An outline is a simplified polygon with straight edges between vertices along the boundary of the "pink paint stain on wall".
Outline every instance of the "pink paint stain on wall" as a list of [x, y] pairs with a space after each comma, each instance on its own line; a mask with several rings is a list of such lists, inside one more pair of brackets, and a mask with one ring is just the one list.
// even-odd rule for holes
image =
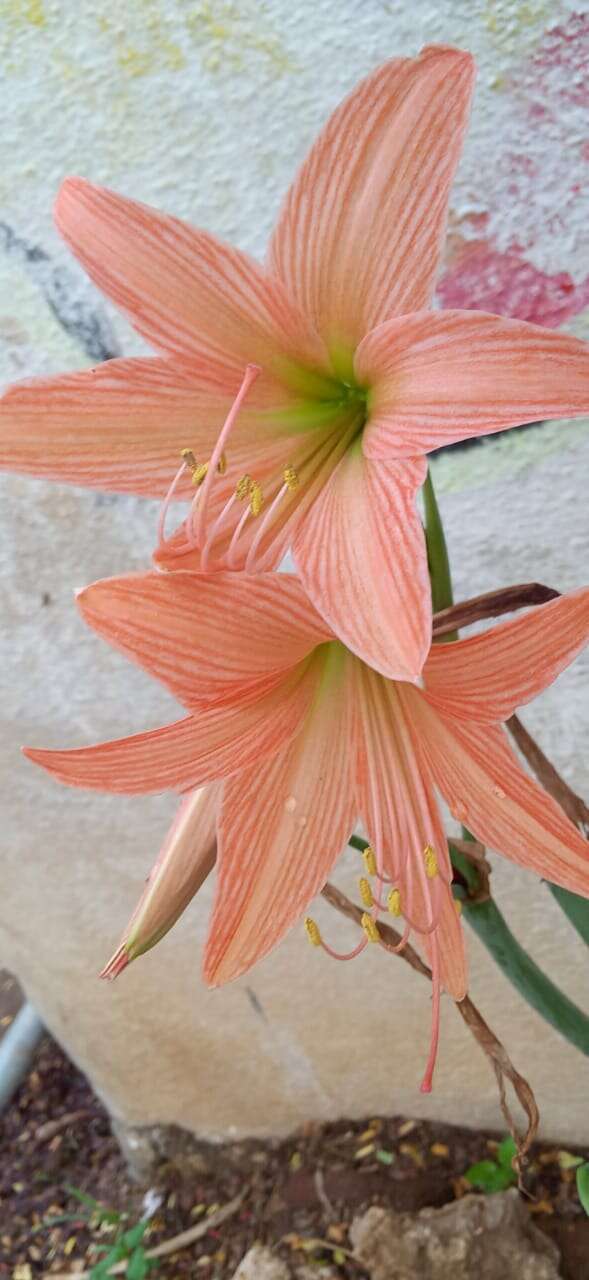
[[581, 107], [589, 107], [589, 12], [572, 13], [566, 22], [556, 26], [546, 33], [536, 52], [529, 61], [529, 73], [539, 88], [547, 87], [552, 72], [565, 72], [559, 92], [560, 99]]
[[589, 276], [577, 286], [567, 271], [550, 275], [539, 270], [515, 249], [502, 253], [486, 242], [476, 242], [464, 245], [440, 281], [436, 292], [442, 307], [484, 310], [534, 322], [550, 327], [557, 327], [589, 306]]
[[[545, 33], [534, 53], [507, 76], [504, 91], [509, 104], [509, 119], [494, 157], [495, 179], [487, 212], [468, 216], [455, 228], [450, 262], [437, 290], [442, 306], [487, 310], [556, 328], [589, 307], [589, 276], [574, 279], [568, 270], [558, 269], [559, 243], [563, 246], [563, 260], [587, 263], [586, 245], [589, 216], [589, 12], [577, 12]], [[540, 264], [549, 244], [551, 270], [542, 270]]]

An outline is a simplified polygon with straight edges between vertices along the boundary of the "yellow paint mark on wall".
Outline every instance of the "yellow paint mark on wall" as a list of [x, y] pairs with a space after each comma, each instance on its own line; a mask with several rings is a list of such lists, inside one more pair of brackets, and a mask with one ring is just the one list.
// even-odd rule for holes
[[491, 35], [494, 44], [507, 54], [523, 53], [531, 41], [543, 34], [550, 16], [552, 0], [496, 0], [486, 0], [481, 16], [483, 23]]
[[43, 0], [3, 0], [0, 4], [0, 19], [5, 20], [15, 28], [26, 26], [45, 27], [47, 20]]
[[251, 53], [261, 55], [280, 74], [294, 70], [295, 66], [278, 37], [269, 28], [269, 16], [266, 6], [260, 3], [252, 4], [250, 0], [200, 0], [185, 17], [185, 24], [190, 35], [201, 51], [206, 70], [216, 71], [226, 66], [235, 71], [242, 69]]
[[174, 28], [174, 13], [171, 4], [160, 5], [154, 0], [127, 0], [122, 24], [111, 18], [109, 9], [95, 16], [98, 30], [114, 47], [115, 61], [122, 72], [131, 79], [142, 77], [163, 69], [178, 71], [186, 65], [186, 59], [180, 44], [169, 37]]

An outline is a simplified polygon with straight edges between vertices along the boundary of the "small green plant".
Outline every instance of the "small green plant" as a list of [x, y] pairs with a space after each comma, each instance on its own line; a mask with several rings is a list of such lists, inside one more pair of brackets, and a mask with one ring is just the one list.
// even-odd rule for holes
[[579, 1199], [584, 1210], [587, 1216], [589, 1216], [589, 1162], [584, 1162], [577, 1167], [576, 1174], [576, 1182]]
[[480, 1189], [487, 1194], [503, 1191], [518, 1183], [517, 1174], [512, 1165], [513, 1158], [516, 1154], [516, 1147], [512, 1137], [508, 1136], [498, 1146], [495, 1159], [487, 1159], [474, 1164], [466, 1172], [464, 1176], [471, 1185]]
[[157, 1266], [157, 1262], [147, 1257], [143, 1243], [143, 1239], [149, 1224], [144, 1220], [139, 1222], [119, 1235], [112, 1246], [96, 1246], [97, 1250], [104, 1251], [104, 1257], [91, 1268], [90, 1275], [91, 1280], [107, 1280], [111, 1267], [116, 1263], [126, 1260], [126, 1268], [124, 1274], [127, 1280], [144, 1280], [150, 1270]]
[[106, 1208], [93, 1197], [68, 1184], [66, 1188], [69, 1194], [81, 1203], [82, 1208], [78, 1214], [69, 1213], [46, 1219], [38, 1230], [64, 1222], [83, 1222], [92, 1230], [106, 1228], [117, 1232], [111, 1244], [93, 1244], [94, 1252], [104, 1254], [88, 1273], [91, 1280], [106, 1280], [114, 1263], [127, 1262], [123, 1274], [127, 1280], [143, 1280], [157, 1265], [156, 1261], [147, 1257], [143, 1241], [149, 1225], [147, 1218], [130, 1227], [124, 1227], [128, 1215]]

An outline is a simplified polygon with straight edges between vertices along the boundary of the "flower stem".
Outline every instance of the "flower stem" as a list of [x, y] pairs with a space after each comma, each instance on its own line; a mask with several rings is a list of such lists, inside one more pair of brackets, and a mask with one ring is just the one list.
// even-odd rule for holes
[[[425, 514], [425, 534], [432, 595], [432, 605], [434, 614], [449, 607], [454, 604], [450, 566], [445, 535], [431, 475], [429, 466], [423, 489], [423, 495]], [[444, 641], [447, 642], [458, 638], [458, 633], [454, 631], [444, 636]]]
[[492, 898], [479, 902], [469, 902], [468, 898], [463, 898], [463, 917], [474, 930], [506, 977], [533, 1009], [584, 1054], [589, 1057], [589, 1019], [546, 975], [514, 937], [505, 919]]
[[550, 882], [546, 882], [547, 886], [560, 907], [585, 944], [589, 946], [589, 900]]

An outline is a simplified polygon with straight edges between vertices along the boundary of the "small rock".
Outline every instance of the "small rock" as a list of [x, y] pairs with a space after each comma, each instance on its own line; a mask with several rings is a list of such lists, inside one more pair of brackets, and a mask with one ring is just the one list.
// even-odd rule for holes
[[254, 1245], [243, 1258], [232, 1280], [290, 1280], [291, 1274], [285, 1263], [275, 1257], [269, 1249], [260, 1245]]
[[328, 1266], [321, 1266], [321, 1267], [305, 1265], [295, 1269], [294, 1275], [296, 1280], [340, 1280], [341, 1272], [338, 1273]]
[[438, 1209], [425, 1209], [416, 1214], [401, 1214], [375, 1207], [353, 1221], [350, 1233], [356, 1256], [368, 1270], [372, 1280], [443, 1280], [559, 1280], [559, 1252], [555, 1245], [535, 1227], [516, 1189], [485, 1197], [471, 1195]]

